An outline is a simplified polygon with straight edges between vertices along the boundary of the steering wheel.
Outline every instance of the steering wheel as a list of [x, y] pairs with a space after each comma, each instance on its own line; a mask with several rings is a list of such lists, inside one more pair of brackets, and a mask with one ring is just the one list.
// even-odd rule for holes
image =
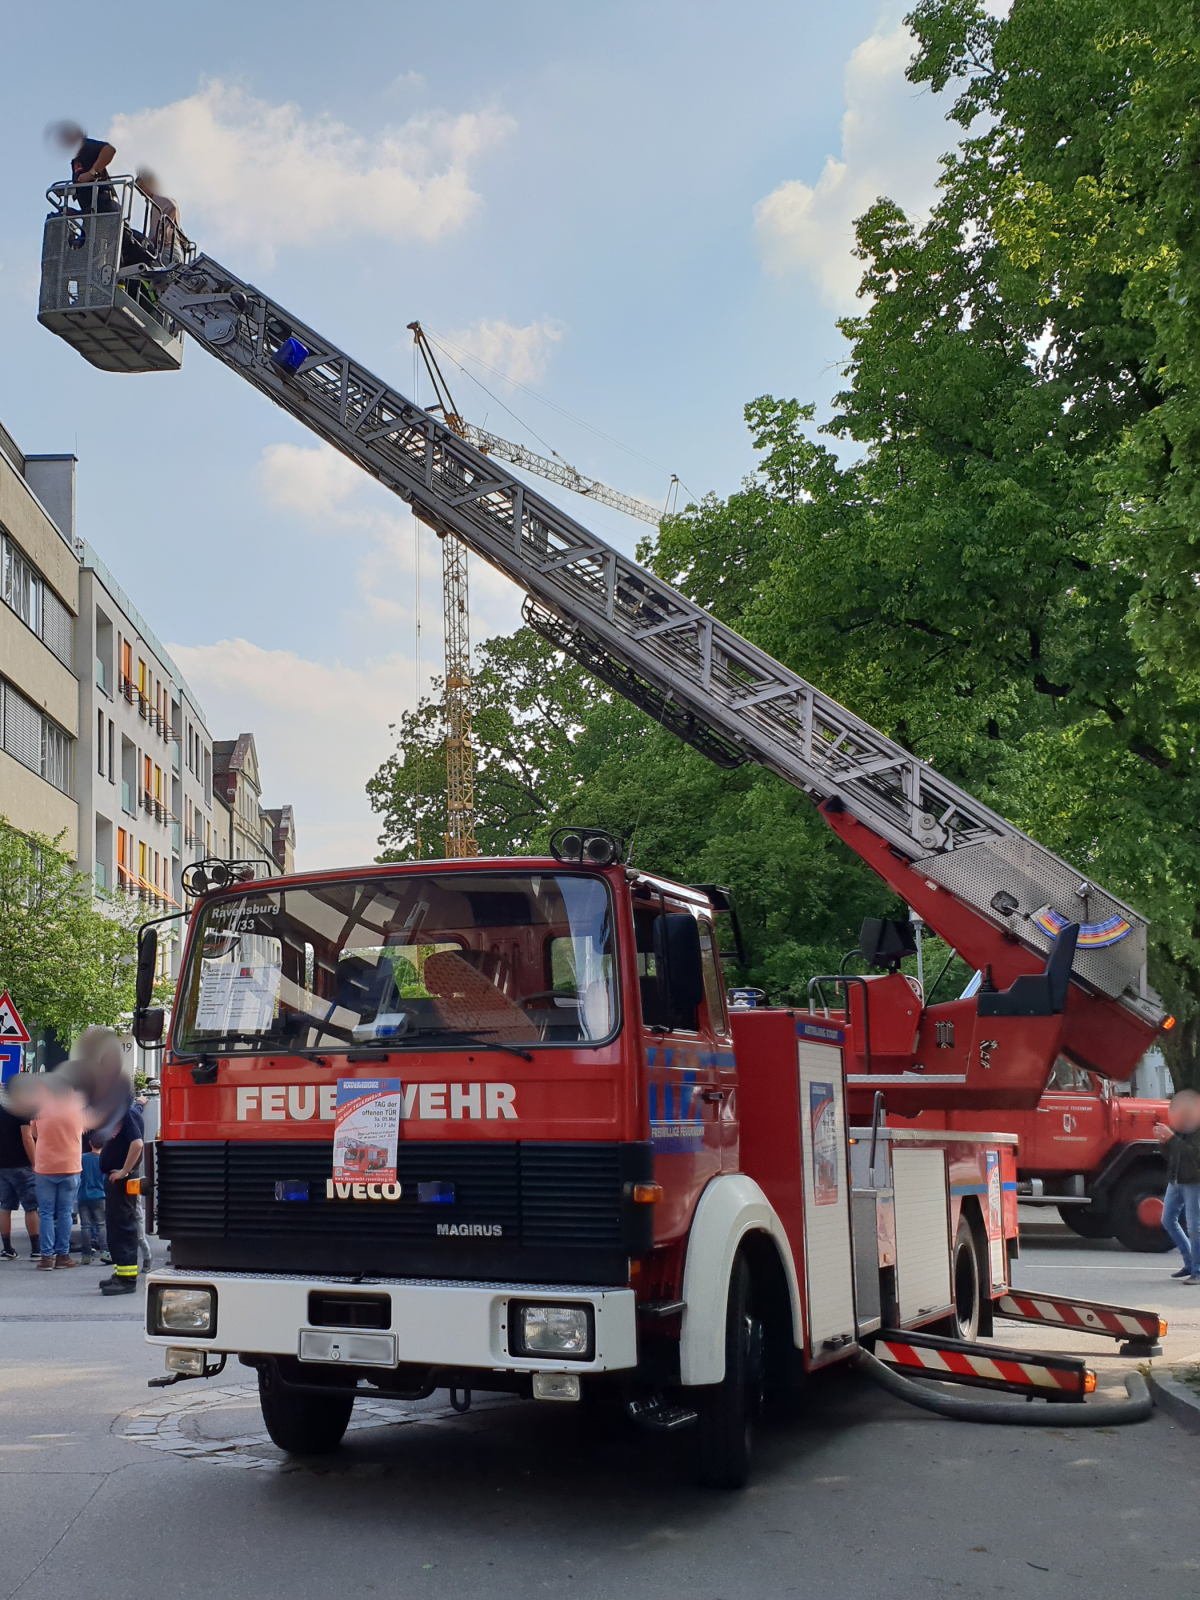
[[548, 1002], [560, 999], [571, 999], [575, 1004], [579, 1003], [579, 994], [576, 990], [573, 995], [567, 995], [561, 991], [552, 989], [533, 993], [522, 997], [518, 1002], [521, 1007], [525, 1008], [533, 1006], [538, 1002]]

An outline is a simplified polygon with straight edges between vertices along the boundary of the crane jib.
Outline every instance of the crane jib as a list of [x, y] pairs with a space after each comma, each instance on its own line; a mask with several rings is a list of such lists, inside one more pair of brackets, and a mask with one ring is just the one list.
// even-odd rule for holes
[[272, 300], [203, 254], [154, 277], [154, 295], [179, 328], [407, 502], [416, 516], [444, 535], [452, 535], [527, 591], [526, 620], [550, 641], [720, 765], [755, 762], [865, 825], [922, 874], [1032, 953], [1045, 954], [1061, 922], [1083, 924], [1072, 976], [1087, 990], [1112, 997], [1153, 1030], [1163, 1015], [1145, 977], [1146, 920], [916, 757], [602, 540], [429, 413], [407, 399]]

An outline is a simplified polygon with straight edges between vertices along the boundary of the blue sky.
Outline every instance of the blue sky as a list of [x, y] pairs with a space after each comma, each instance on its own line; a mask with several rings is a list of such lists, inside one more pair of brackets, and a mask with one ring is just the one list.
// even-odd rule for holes
[[[0, 125], [9, 176], [0, 227], [0, 418], [29, 452], [75, 449], [79, 457], [79, 526], [177, 657], [219, 738], [255, 732], [268, 804], [293, 803], [305, 867], [371, 859], [378, 829], [361, 786], [392, 746], [387, 727], [414, 698], [416, 527], [402, 506], [193, 346], [179, 375], [115, 376], [96, 372], [35, 322], [43, 194], [63, 165], [41, 136], [47, 122], [68, 115], [118, 145], [117, 172], [151, 163], [199, 244], [411, 394], [413, 318], [453, 343], [490, 395], [452, 366], [447, 373], [466, 417], [660, 504], [673, 471], [693, 493], [728, 493], [754, 465], [740, 412], [764, 391], [825, 403], [845, 349], [834, 319], [855, 304], [850, 220], [882, 192], [921, 213], [931, 201], [939, 153], [954, 141], [941, 104], [904, 82], [903, 7], [874, 0], [575, 4], [465, 0], [451, 11], [371, 0], [340, 8], [310, 2], [167, 7], [129, 25], [96, 21], [93, 7], [7, 3]], [[476, 561], [472, 563], [474, 638], [515, 627], [521, 595]], [[436, 669], [441, 648], [437, 542], [422, 537], [424, 672]], [[644, 526], [565, 496], [575, 514], [630, 551]]]

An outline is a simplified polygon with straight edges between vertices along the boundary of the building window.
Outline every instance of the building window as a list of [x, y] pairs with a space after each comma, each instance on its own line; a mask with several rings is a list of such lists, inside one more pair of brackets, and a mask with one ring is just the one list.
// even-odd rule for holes
[[108, 719], [108, 734], [107, 755], [108, 777], [110, 783], [116, 783], [114, 755], [115, 735], [115, 726], [113, 720]]
[[105, 747], [104, 738], [105, 718], [102, 710], [97, 713], [98, 720], [97, 731], [97, 771], [102, 777], [104, 773], [104, 761]]
[[71, 794], [70, 769], [70, 737], [9, 683], [0, 680], [0, 740], [6, 752], [66, 794]]
[[70, 669], [73, 659], [73, 615], [7, 534], [0, 531], [0, 584], [4, 600], [34, 634], [41, 639], [63, 664]]

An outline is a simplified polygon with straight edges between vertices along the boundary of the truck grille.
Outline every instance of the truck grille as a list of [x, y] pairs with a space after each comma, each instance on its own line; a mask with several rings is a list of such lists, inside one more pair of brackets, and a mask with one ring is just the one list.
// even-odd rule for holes
[[[324, 1142], [158, 1142], [156, 1149], [158, 1231], [171, 1241], [322, 1242], [368, 1250], [374, 1258], [411, 1247], [453, 1247], [462, 1236], [477, 1244], [630, 1253], [649, 1247], [641, 1235], [651, 1207], [631, 1207], [625, 1185], [653, 1176], [649, 1145], [608, 1143], [401, 1143], [398, 1153], [399, 1201], [328, 1200], [332, 1145]], [[453, 1185], [454, 1203], [419, 1204], [418, 1184]], [[276, 1200], [276, 1183], [307, 1181], [309, 1200]], [[458, 1234], [463, 1225], [482, 1224], [480, 1234]], [[439, 1224], [455, 1226], [455, 1236], [437, 1232]]]

